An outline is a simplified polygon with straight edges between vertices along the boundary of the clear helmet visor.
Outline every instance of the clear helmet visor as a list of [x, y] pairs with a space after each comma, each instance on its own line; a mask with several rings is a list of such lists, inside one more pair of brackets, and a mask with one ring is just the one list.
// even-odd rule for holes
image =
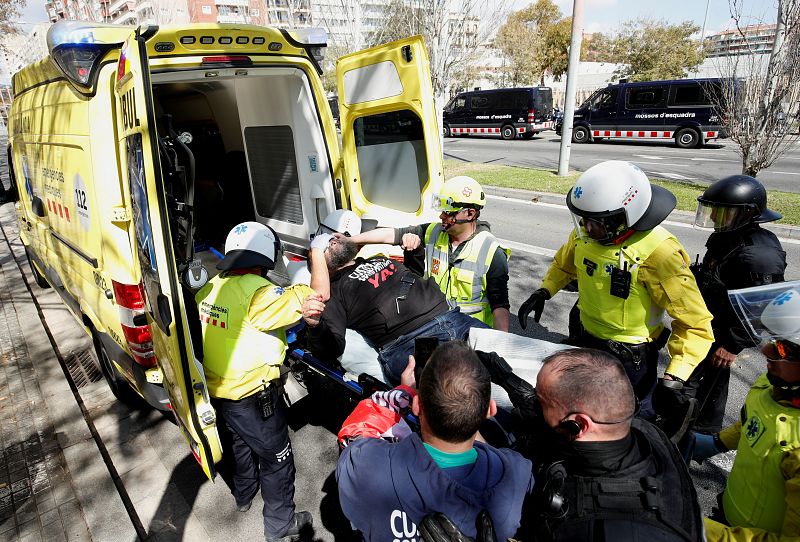
[[[762, 347], [778, 344], [783, 341], [797, 345], [797, 351], [800, 351], [800, 281], [791, 281], [729, 291], [729, 299], [734, 310], [754, 341], [758, 341]], [[800, 356], [795, 360], [800, 361]]]
[[590, 218], [571, 213], [575, 229], [580, 239], [587, 241], [592, 241], [604, 244], [611, 243], [618, 236], [626, 231], [625, 218], [624, 210], [606, 217]]
[[752, 209], [747, 206], [726, 206], [713, 204], [709, 203], [699, 202], [698, 205], [694, 224], [695, 228], [720, 232], [731, 231], [739, 228], [750, 222], [752, 215]]
[[433, 205], [435, 210], [441, 212], [445, 212], [449, 213], [461, 211], [462, 207], [461, 206], [457, 206], [452, 197], [443, 197], [437, 194], [433, 196]]

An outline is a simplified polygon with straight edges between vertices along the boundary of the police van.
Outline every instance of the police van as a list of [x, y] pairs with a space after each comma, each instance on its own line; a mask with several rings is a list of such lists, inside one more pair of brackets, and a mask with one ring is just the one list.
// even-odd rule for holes
[[422, 40], [417, 36], [342, 57], [336, 64], [342, 129], [341, 147], [320, 77], [325, 44], [311, 31], [294, 31], [243, 25], [201, 24], [159, 28], [58, 22], [48, 32], [49, 57], [14, 74], [8, 153], [12, 180], [20, 189], [16, 208], [22, 242], [38, 285], [53, 288], [93, 339], [101, 368], [114, 393], [123, 400], [141, 397], [154, 407], [171, 410], [197, 461], [211, 479], [222, 452], [203, 370], [200, 325], [193, 294], [215, 271], [228, 231], [237, 223], [253, 219], [270, 226], [281, 235], [289, 259], [304, 259], [309, 238], [323, 218], [336, 208], [347, 208], [390, 227], [435, 220], [432, 201], [442, 182], [442, 158], [427, 57]]
[[[594, 92], [574, 113], [572, 141], [576, 143], [597, 142], [607, 138], [627, 138], [651, 140], [674, 140], [676, 145], [681, 148], [700, 147], [710, 141], [724, 137], [719, 115], [714, 107], [714, 96], [719, 94], [722, 83], [720, 79], [687, 79], [681, 80], [641, 82], [626, 82], [610, 85]], [[562, 126], [560, 122], [556, 127], [556, 132], [560, 135]]]
[[445, 107], [443, 113], [443, 132], [446, 138], [456, 135], [498, 135], [507, 141], [518, 136], [528, 140], [541, 131], [553, 128], [553, 111], [552, 90], [548, 87], [525, 87], [474, 91], [461, 93], [452, 98]]

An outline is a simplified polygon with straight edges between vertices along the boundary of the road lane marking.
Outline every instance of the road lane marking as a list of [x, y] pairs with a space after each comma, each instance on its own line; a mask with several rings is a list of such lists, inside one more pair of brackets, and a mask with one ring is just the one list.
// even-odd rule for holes
[[697, 180], [693, 177], [688, 177], [680, 174], [668, 172], [664, 172], [652, 171], [653, 174], [671, 179], [682, 180]]
[[707, 158], [703, 157], [701, 158], [689, 158], [689, 160], [694, 161], [700, 161], [721, 162], [741, 162], [741, 160], [722, 159], [712, 158]]
[[800, 175], [800, 173], [796, 172], [791, 172], [773, 171], [765, 170], [766, 173], [778, 174], [785, 175]]
[[556, 250], [549, 249], [517, 242], [506, 239], [497, 238], [501, 246], [508, 248], [514, 251], [530, 253], [547, 257], [552, 258], [555, 256]]
[[653, 155], [632, 154], [632, 156], [633, 156], [646, 159], [650, 159], [661, 160], [665, 159], [664, 157]]

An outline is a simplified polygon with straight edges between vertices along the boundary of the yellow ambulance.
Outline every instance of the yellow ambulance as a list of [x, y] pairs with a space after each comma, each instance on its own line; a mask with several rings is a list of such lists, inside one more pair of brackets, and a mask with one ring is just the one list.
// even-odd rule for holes
[[171, 410], [197, 461], [212, 480], [221, 454], [215, 414], [206, 388], [194, 291], [215, 272], [228, 230], [240, 221], [257, 220], [277, 230], [291, 259], [301, 259], [321, 219], [336, 208], [348, 208], [389, 227], [431, 220], [432, 197], [442, 183], [442, 155], [426, 54], [421, 38], [414, 37], [342, 57], [336, 64], [341, 121], [340, 143], [320, 77], [325, 44], [315, 30], [295, 31], [252, 26], [213, 24], [134, 28], [77, 22], [58, 22], [48, 32], [49, 57], [14, 74], [9, 129], [10, 168], [20, 196], [16, 206], [22, 240], [38, 284], [53, 287], [94, 340], [101, 367], [114, 393], [123, 400], [141, 397], [154, 407]]

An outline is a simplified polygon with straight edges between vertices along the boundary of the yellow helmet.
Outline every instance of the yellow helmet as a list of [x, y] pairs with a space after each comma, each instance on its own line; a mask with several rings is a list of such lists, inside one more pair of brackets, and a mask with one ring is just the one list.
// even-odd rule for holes
[[434, 206], [437, 211], [446, 212], [455, 212], [465, 208], [481, 209], [485, 206], [486, 200], [485, 194], [480, 184], [474, 179], [468, 176], [459, 176], [449, 179], [444, 183], [440, 192], [434, 198]]

